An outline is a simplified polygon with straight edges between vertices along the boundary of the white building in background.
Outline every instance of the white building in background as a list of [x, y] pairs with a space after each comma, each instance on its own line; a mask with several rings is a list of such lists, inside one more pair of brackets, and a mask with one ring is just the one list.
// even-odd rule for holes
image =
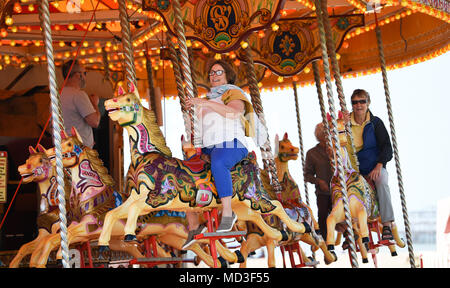
[[435, 250], [436, 240], [436, 207], [431, 207], [423, 210], [417, 211], [413, 211], [409, 212], [409, 219], [413, 246], [430, 247], [431, 250]]

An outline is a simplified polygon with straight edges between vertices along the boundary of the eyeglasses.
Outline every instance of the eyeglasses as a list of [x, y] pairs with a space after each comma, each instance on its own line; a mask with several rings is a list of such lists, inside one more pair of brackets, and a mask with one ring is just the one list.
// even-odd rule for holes
[[355, 105], [359, 103], [360, 104], [365, 104], [367, 103], [367, 99], [363, 99], [359, 100], [353, 100], [351, 101], [352, 105]]
[[221, 76], [224, 72], [224, 70], [215, 70], [217, 71], [212, 70], [209, 72], [209, 76], [215, 76], [213, 75]]

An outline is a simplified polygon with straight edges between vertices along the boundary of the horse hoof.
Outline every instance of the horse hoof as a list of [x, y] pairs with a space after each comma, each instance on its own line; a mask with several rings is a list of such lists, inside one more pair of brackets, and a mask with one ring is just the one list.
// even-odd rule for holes
[[220, 257], [217, 258], [218, 261], [219, 259], [220, 264], [220, 268], [228, 268], [228, 263], [224, 258], [220, 256]]
[[196, 257], [195, 255], [193, 264], [196, 266], [198, 266], [200, 264], [201, 260], [197, 255]]
[[394, 256], [392, 257], [397, 256], [398, 256], [397, 252], [395, 251], [393, 252], [391, 252], [391, 256]]
[[338, 258], [335, 252], [334, 251], [330, 251], [330, 252], [332, 255], [334, 259], [333, 263], [334, 262], [337, 261]]
[[125, 235], [124, 241], [127, 242], [137, 241], [137, 237], [136, 236], [131, 234], [126, 234], [128, 235]]
[[304, 222], [301, 223], [303, 224], [305, 228], [305, 232], [303, 233], [311, 233], [312, 230], [310, 225], [308, 223]]
[[334, 245], [327, 245], [327, 250], [331, 251], [334, 250]]
[[363, 258], [362, 261], [364, 263], [368, 263], [369, 262], [367, 258]]
[[245, 259], [241, 252], [238, 250], [237, 249], [234, 253], [236, 254], [237, 258], [237, 263], [244, 263], [245, 261]]
[[369, 243], [370, 240], [369, 237], [363, 237], [362, 240], [363, 243]]

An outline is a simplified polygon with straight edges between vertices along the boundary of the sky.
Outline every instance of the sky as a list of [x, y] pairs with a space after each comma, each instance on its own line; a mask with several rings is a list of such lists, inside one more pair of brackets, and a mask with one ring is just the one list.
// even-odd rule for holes
[[[450, 117], [450, 93], [448, 89], [450, 58], [450, 52], [433, 59], [414, 65], [387, 72], [400, 162], [407, 212], [426, 210], [436, 207], [439, 200], [450, 197], [449, 186], [445, 181], [450, 177]], [[290, 88], [261, 94], [261, 99], [268, 127], [272, 150], [274, 150], [274, 139], [276, 133], [282, 137], [286, 131], [293, 145], [299, 147], [299, 137], [293, 90]], [[347, 109], [351, 109], [350, 96], [354, 89], [361, 88], [369, 92], [371, 96], [370, 110], [375, 115], [381, 118], [391, 134], [381, 73], [342, 80], [347, 104]], [[314, 136], [315, 125], [321, 121], [319, 104], [315, 86], [297, 87], [298, 92], [303, 140], [303, 153], [315, 146], [317, 142]], [[182, 158], [180, 137], [184, 132], [184, 125], [178, 99], [163, 99], [164, 124], [161, 128], [166, 137], [167, 143], [175, 157]], [[401, 229], [403, 226], [403, 217], [395, 162], [393, 158], [387, 165], [391, 195], [396, 221]], [[297, 160], [289, 162], [290, 173], [298, 184], [304, 201], [305, 195], [301, 157]], [[316, 202], [313, 185], [307, 184], [311, 209], [317, 214]], [[333, 93], [336, 110], [339, 108], [338, 96], [333, 84]], [[260, 162], [260, 152], [249, 139], [250, 149], [255, 151]], [[326, 87], [323, 83], [322, 88], [325, 102], [327, 104]], [[123, 151], [129, 151], [127, 147]]]

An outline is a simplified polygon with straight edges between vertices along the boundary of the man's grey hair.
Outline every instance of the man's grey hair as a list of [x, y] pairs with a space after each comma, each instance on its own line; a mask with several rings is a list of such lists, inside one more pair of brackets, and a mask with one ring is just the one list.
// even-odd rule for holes
[[315, 128], [314, 134], [318, 142], [319, 141], [320, 143], [320, 135], [321, 135], [320, 133], [324, 134], [325, 132], [324, 130], [324, 126], [322, 122], [320, 123], [318, 123]]
[[367, 100], [368, 104], [370, 104], [370, 96], [368, 92], [366, 90], [362, 89], [355, 89], [352, 94], [351, 96], [351, 100], [352, 100], [356, 97], [365, 97]]

